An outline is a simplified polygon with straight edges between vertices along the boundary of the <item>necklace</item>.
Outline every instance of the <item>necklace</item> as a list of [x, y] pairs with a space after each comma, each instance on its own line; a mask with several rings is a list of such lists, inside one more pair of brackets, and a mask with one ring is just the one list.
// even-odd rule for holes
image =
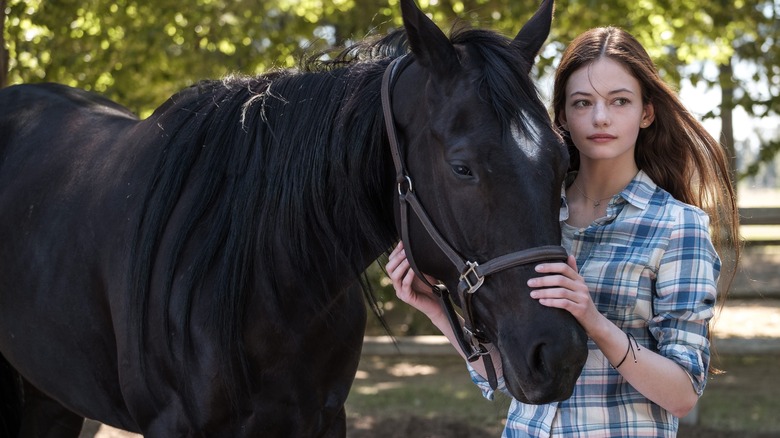
[[584, 192], [579, 186], [575, 179], [573, 183], [575, 187], [581, 195], [587, 199], [588, 200], [592, 202], [593, 209], [595, 209], [600, 206], [602, 201], [605, 201], [611, 199], [614, 195], [601, 199], [594, 199], [587, 196]]

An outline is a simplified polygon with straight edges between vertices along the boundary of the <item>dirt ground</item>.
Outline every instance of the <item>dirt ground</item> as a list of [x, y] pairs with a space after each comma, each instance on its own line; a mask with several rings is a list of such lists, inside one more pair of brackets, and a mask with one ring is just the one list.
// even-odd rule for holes
[[[507, 404], [485, 402], [464, 378], [465, 371], [459, 359], [448, 356], [419, 356], [403, 357], [369, 356], [363, 361], [347, 405], [349, 438], [494, 438], [499, 437]], [[728, 373], [722, 377], [712, 378], [701, 404], [697, 425], [681, 424], [679, 438], [776, 438], [780, 436], [780, 421], [776, 418], [780, 408], [780, 383], [777, 378], [780, 355], [752, 356], [750, 360], [731, 357], [723, 364]], [[139, 438], [139, 436], [89, 422], [82, 434], [81, 438]]]
[[[413, 416], [409, 416], [402, 418], [389, 418], [376, 421], [369, 421], [367, 426], [365, 419], [361, 421], [351, 420], [347, 436], [351, 438], [494, 438], [498, 436], [462, 421], [449, 418], [424, 418]], [[679, 438], [778, 438], [778, 432], [737, 432], [720, 429], [714, 429], [703, 426], [681, 425], [678, 435]], [[137, 438], [141, 435], [133, 434], [88, 421], [80, 438]]]
[[[358, 431], [352, 430], [347, 436], [353, 438], [496, 438], [496, 436], [474, 427], [455, 420], [427, 419], [416, 417], [410, 417], [401, 420], [397, 419], [390, 419], [382, 420], [375, 424], [371, 430]], [[754, 432], [737, 432], [719, 430], [698, 426], [690, 426], [682, 425], [678, 433], [678, 438], [778, 438], [778, 432], [768, 432], [764, 433]]]
[[[403, 418], [391, 418], [380, 420], [371, 424], [370, 428], [356, 426], [356, 421], [351, 422], [347, 436], [351, 438], [494, 438], [498, 436], [484, 430], [454, 419], [428, 418], [410, 416]], [[681, 425], [678, 437], [683, 438], [778, 438], [778, 432], [737, 432], [722, 430], [717, 430], [701, 426]], [[104, 426], [88, 421], [80, 438], [136, 438], [141, 436]]]

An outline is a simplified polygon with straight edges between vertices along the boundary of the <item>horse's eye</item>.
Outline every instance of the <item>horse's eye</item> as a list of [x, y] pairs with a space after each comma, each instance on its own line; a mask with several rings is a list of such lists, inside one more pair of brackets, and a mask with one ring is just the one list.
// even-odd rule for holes
[[456, 175], [463, 176], [472, 176], [472, 172], [471, 171], [467, 166], [463, 165], [453, 165], [452, 167], [453, 171]]

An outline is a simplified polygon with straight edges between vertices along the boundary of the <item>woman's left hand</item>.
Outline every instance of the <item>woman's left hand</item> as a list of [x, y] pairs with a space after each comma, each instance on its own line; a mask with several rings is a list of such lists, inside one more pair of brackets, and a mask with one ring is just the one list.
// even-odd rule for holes
[[528, 285], [532, 288], [531, 297], [537, 299], [542, 305], [564, 309], [571, 313], [588, 333], [590, 327], [594, 327], [603, 317], [596, 308], [584, 279], [578, 272], [575, 258], [570, 255], [565, 263], [544, 263], [536, 266], [535, 271], [546, 275], [528, 280]]

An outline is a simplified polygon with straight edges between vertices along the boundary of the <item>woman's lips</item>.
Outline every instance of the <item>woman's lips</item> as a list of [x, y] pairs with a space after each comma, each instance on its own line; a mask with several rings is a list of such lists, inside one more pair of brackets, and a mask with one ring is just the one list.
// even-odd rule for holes
[[597, 142], [605, 142], [610, 141], [615, 139], [616, 137], [610, 134], [595, 134], [587, 137], [589, 140]]

